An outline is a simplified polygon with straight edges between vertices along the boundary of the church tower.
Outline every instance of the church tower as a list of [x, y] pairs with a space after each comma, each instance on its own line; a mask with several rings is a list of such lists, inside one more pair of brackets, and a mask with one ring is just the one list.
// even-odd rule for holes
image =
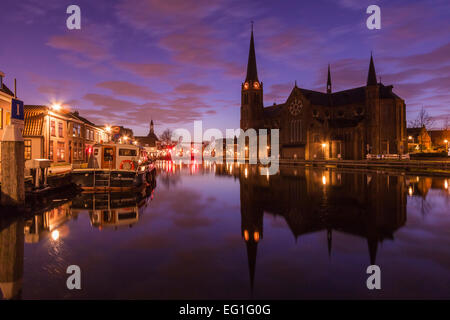
[[154, 125], [153, 120], [151, 120], [150, 125], [150, 130], [148, 136], [153, 135], [154, 135]]
[[253, 31], [253, 23], [252, 25], [250, 44], [246, 78], [241, 87], [241, 118], [240, 125], [241, 129], [245, 130], [249, 128], [253, 128], [257, 129], [262, 119], [263, 111], [263, 84], [259, 82], [257, 72], [256, 58], [255, 51]]
[[377, 79], [374, 64], [373, 57], [371, 53], [370, 63], [367, 80], [366, 91], [366, 110], [368, 116], [368, 120], [366, 146], [366, 153], [377, 154], [381, 154], [381, 143], [380, 141], [381, 131], [380, 88]]

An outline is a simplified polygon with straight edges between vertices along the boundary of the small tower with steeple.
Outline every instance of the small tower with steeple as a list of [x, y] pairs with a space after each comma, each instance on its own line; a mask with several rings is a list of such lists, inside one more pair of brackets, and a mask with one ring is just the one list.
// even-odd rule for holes
[[262, 118], [263, 108], [263, 84], [259, 82], [257, 70], [256, 58], [253, 31], [253, 21], [252, 23], [251, 36], [247, 68], [247, 72], [245, 80], [241, 87], [241, 121], [240, 125], [242, 129], [255, 128], [256, 130]]
[[150, 125], [150, 130], [148, 135], [151, 136], [149, 135], [154, 135], [154, 125], [153, 120], [151, 120]]
[[327, 86], [327, 94], [331, 94], [332, 90], [331, 78], [330, 69], [330, 64], [328, 64], [328, 71]]

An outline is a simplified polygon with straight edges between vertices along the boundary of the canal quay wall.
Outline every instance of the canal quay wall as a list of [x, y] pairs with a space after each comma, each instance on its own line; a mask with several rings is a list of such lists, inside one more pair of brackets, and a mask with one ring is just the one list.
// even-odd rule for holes
[[304, 160], [280, 159], [279, 164], [282, 166], [296, 166], [319, 167], [349, 168], [367, 170], [378, 170], [398, 172], [403, 172], [411, 174], [438, 176], [450, 176], [450, 160], [435, 161], [433, 160]]

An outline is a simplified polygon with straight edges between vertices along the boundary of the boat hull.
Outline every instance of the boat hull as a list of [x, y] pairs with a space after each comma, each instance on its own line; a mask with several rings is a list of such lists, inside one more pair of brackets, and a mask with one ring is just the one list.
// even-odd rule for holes
[[155, 182], [155, 170], [150, 171], [148, 170], [142, 171], [120, 170], [96, 169], [76, 169], [72, 171], [72, 182], [85, 191], [98, 192], [103, 192], [107, 191], [114, 192], [122, 192], [140, 189], [146, 187], [153, 185]]

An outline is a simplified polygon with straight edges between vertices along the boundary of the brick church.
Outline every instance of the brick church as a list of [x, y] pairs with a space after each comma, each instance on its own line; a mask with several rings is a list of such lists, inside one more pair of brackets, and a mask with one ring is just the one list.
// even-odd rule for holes
[[332, 92], [332, 84], [329, 66], [326, 92], [321, 92], [300, 88], [296, 84], [284, 103], [264, 108], [263, 99], [263, 83], [258, 80], [253, 30], [251, 36], [246, 78], [241, 88], [241, 115], [240, 126], [244, 131], [250, 128], [259, 129], [280, 129], [280, 156], [283, 158], [312, 160], [317, 159], [365, 159], [367, 154], [402, 154], [407, 153], [405, 102], [393, 92], [393, 85], [386, 86], [377, 80], [373, 59], [371, 55], [366, 86], [359, 87], [337, 92]]

